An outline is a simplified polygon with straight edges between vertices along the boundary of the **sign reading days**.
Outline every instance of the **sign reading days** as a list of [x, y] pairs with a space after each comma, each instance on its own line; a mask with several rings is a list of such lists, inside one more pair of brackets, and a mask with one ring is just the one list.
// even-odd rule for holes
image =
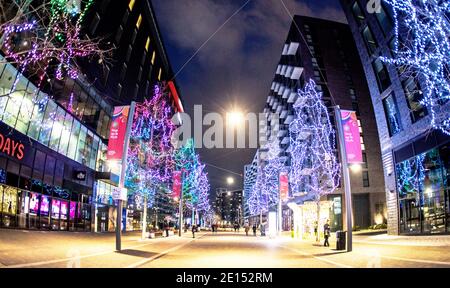
[[121, 160], [123, 155], [124, 145], [127, 127], [128, 118], [130, 110], [130, 106], [118, 106], [114, 108], [114, 112], [110, 128], [110, 136], [108, 145], [107, 156], [107, 160]]
[[14, 140], [0, 133], [0, 152], [2, 152], [6, 154], [11, 157], [15, 158], [19, 160], [22, 160], [24, 156], [24, 151], [25, 147], [24, 146], [21, 142], [17, 141]]

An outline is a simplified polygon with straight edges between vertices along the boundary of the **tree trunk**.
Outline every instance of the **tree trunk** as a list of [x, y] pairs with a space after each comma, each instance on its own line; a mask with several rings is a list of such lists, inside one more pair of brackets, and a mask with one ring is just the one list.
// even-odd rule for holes
[[147, 196], [144, 196], [144, 208], [143, 212], [142, 227], [142, 239], [144, 239], [146, 238], [147, 226]]
[[317, 227], [316, 242], [320, 242], [320, 199], [316, 202], [317, 206]]

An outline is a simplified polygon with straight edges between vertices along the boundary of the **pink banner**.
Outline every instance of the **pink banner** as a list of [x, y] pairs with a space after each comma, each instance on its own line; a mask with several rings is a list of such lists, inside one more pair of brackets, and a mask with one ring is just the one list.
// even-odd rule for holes
[[127, 127], [128, 115], [129, 115], [130, 107], [128, 106], [119, 106], [114, 108], [114, 112], [110, 128], [110, 136], [108, 145], [107, 158], [109, 160], [122, 160], [125, 139]]
[[279, 186], [280, 192], [280, 197], [281, 201], [284, 201], [288, 199], [289, 193], [289, 187], [288, 176], [287, 172], [281, 172], [279, 178], [279, 182], [280, 188]]
[[345, 110], [341, 110], [341, 115], [343, 130], [345, 141], [345, 145], [347, 156], [347, 163], [362, 163], [362, 153], [361, 146], [360, 135], [357, 117], [356, 112], [352, 111]]
[[182, 183], [181, 175], [181, 171], [174, 171], [173, 174], [173, 187], [172, 196], [175, 200], [175, 198], [179, 199], [181, 195], [181, 181]]

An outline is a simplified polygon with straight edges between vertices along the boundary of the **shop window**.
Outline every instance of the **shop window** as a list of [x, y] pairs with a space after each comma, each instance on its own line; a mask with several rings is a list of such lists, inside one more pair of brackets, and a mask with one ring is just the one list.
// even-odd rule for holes
[[390, 134], [390, 136], [392, 136], [398, 133], [402, 130], [400, 116], [396, 100], [393, 94], [390, 94], [389, 96], [384, 99], [383, 100], [383, 105], [385, 112], [387, 122]]
[[54, 121], [51, 135], [49, 145], [49, 147], [56, 151], [58, 151], [62, 130], [63, 132], [64, 126], [65, 112], [63, 108], [59, 107], [58, 106], [56, 114], [55, 113], [54, 117]]
[[3, 197], [1, 205], [2, 219], [1, 223], [3, 227], [7, 227], [8, 228], [12, 227], [16, 227], [16, 217], [18, 206], [18, 189], [12, 187], [4, 186], [2, 187], [3, 193]]
[[65, 116], [64, 122], [59, 145], [58, 152], [64, 155], [67, 155], [67, 152], [70, 138], [72, 125], [73, 121], [73, 118], [68, 112]]
[[48, 154], [46, 160], [45, 164], [44, 183], [51, 185], [53, 184], [54, 176], [54, 172], [56, 163], [56, 159], [53, 157], [49, 155]]

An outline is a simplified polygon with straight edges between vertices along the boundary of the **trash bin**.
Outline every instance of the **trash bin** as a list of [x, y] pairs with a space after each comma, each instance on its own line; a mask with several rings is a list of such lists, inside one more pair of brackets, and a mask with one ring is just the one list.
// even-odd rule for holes
[[336, 234], [336, 250], [345, 250], [346, 248], [346, 231], [337, 231]]

